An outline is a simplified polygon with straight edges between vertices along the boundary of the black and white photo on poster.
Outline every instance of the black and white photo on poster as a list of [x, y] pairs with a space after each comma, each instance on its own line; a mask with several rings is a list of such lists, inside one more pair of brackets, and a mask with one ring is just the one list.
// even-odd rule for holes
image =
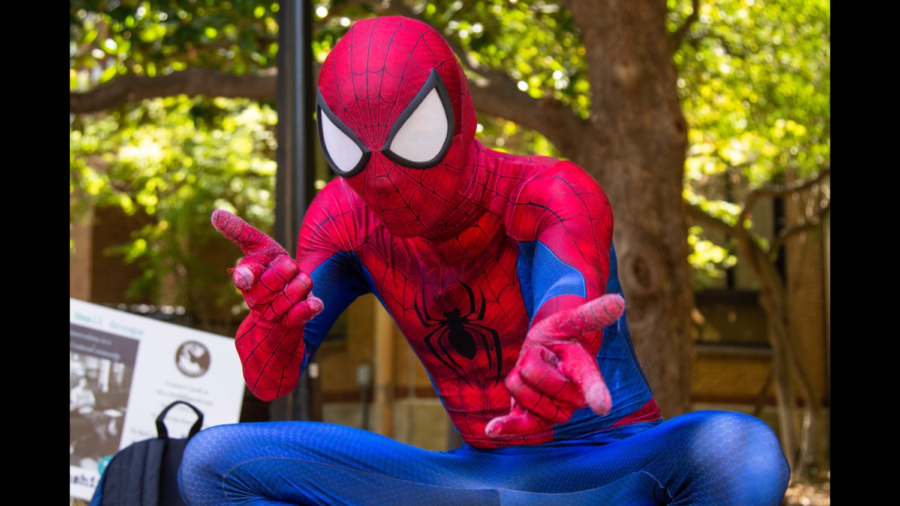
[[96, 473], [118, 451], [122, 435], [124, 421], [133, 374], [138, 341], [75, 324], [70, 324], [70, 464]]
[[[70, 298], [70, 497], [84, 502], [91, 499], [108, 463], [119, 450], [139, 441], [157, 437], [155, 421], [161, 410], [174, 400], [188, 401], [204, 411], [204, 427], [238, 422], [245, 387], [239, 358], [232, 339]], [[197, 417], [192, 410], [177, 405], [165, 419], [170, 437], [184, 438]]]

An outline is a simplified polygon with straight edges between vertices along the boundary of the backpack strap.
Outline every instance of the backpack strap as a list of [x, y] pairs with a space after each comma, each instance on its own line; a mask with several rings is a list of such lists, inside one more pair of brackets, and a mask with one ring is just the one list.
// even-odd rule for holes
[[159, 506], [159, 487], [162, 463], [167, 440], [150, 439], [135, 443], [117, 453], [110, 463], [102, 476], [91, 502], [91, 506], [98, 505], [133, 506]]
[[185, 401], [180, 400], [176, 400], [163, 409], [156, 420], [156, 425], [159, 439], [168, 439], [168, 432], [165, 423], [165, 418], [170, 409], [176, 405], [183, 404], [187, 406], [193, 410], [197, 416], [197, 419], [191, 428], [186, 439], [191, 439], [194, 435], [198, 433], [202, 427], [204, 416], [202, 412], [195, 406]]
[[[151, 506], [183, 504], [177, 488], [177, 471], [187, 441], [200, 431], [204, 418], [202, 412], [190, 403], [178, 400], [173, 402], [163, 409], [156, 420], [158, 438], [136, 442], [118, 452], [108, 465], [101, 478], [90, 504], [94, 506]], [[192, 409], [197, 415], [197, 420], [190, 429], [187, 439], [169, 439], [165, 422], [165, 418], [171, 408], [178, 404], [184, 404]]]

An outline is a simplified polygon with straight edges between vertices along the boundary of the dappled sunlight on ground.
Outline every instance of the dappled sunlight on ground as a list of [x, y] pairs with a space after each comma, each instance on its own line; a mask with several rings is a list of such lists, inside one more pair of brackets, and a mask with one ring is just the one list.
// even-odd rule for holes
[[792, 483], [787, 490], [783, 506], [830, 506], [831, 502], [830, 497], [830, 471], [827, 480], [823, 482], [810, 484], [796, 483]]

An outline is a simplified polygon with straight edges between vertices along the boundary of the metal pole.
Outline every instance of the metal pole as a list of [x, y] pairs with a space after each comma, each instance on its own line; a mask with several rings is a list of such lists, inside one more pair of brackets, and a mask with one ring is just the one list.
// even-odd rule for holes
[[361, 392], [361, 402], [362, 406], [361, 415], [361, 429], [365, 430], [369, 429], [369, 386], [363, 386]]
[[372, 366], [367, 363], [357, 365], [357, 383], [361, 390], [361, 402], [362, 406], [361, 415], [361, 427], [364, 431], [369, 429], [369, 390], [372, 384]]
[[[276, 160], [277, 164], [275, 200], [275, 239], [287, 249], [292, 255], [296, 255], [297, 238], [304, 214], [314, 194], [315, 164], [314, 144], [315, 140], [314, 105], [314, 90], [312, 81], [311, 8], [310, 0], [281, 0], [279, 7], [279, 48], [277, 56], [278, 77], [276, 87], [276, 107], [278, 115]], [[270, 417], [274, 420], [309, 419], [307, 376], [304, 372], [295, 391], [281, 399], [274, 401], [270, 407]]]

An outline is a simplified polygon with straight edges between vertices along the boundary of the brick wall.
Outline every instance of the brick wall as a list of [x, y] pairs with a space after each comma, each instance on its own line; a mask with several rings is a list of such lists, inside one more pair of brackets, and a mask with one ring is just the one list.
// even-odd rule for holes
[[[148, 219], [139, 215], [128, 216], [119, 208], [100, 208], [94, 210], [71, 227], [70, 237], [74, 242], [75, 250], [70, 267], [70, 296], [77, 299], [97, 303], [120, 303], [126, 301], [125, 295], [132, 281], [141, 276], [141, 271], [137, 265], [125, 263], [121, 255], [112, 254], [110, 249], [131, 241], [131, 233], [144, 225]], [[131, 298], [130, 302], [146, 302]]]
[[[693, 365], [692, 388], [692, 402], [739, 404], [754, 405], [765, 384], [771, 362], [771, 352], [767, 349], [750, 350], [737, 347], [713, 346], [697, 344], [696, 357]], [[775, 404], [773, 389], [769, 386], [764, 396], [764, 403]]]

